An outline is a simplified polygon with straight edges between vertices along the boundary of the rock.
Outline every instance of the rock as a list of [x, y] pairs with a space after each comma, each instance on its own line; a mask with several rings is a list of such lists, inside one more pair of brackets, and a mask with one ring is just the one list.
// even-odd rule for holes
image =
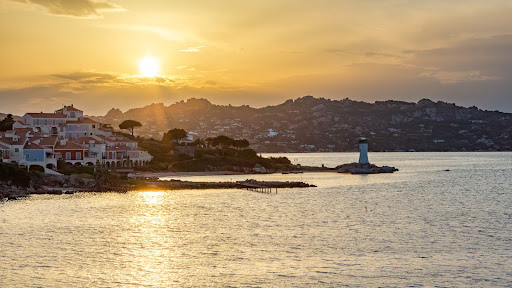
[[335, 168], [340, 173], [363, 174], [373, 174], [388, 173], [392, 173], [399, 170], [397, 168], [388, 166], [379, 167], [379, 166], [373, 164], [349, 163], [347, 164], [340, 165]]
[[265, 167], [260, 164], [256, 164], [253, 169], [253, 172], [260, 173], [266, 173], [267, 171]]

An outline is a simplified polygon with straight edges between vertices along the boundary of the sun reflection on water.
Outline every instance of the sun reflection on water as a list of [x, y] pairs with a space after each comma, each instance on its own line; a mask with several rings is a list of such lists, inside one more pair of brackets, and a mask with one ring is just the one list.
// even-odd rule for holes
[[137, 203], [136, 209], [131, 214], [130, 228], [131, 233], [122, 235], [122, 241], [126, 243], [125, 248], [123, 252], [124, 258], [122, 262], [127, 264], [129, 268], [125, 268], [130, 272], [130, 281], [141, 286], [163, 287], [173, 283], [178, 283], [184, 280], [179, 275], [178, 267], [182, 264], [179, 258], [181, 254], [180, 247], [182, 246], [176, 242], [178, 235], [174, 232], [180, 229], [176, 228], [180, 224], [179, 215], [175, 208], [175, 194], [170, 191], [156, 191], [151, 190], [136, 192], [135, 196]]
[[162, 191], [142, 191], [138, 193], [138, 194], [142, 201], [146, 204], [154, 205], [161, 204], [164, 198], [164, 194], [166, 194]]

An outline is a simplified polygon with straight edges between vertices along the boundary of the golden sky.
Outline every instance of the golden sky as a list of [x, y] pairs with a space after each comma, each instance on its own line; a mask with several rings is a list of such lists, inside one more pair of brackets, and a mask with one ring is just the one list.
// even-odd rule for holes
[[[0, 112], [52, 111], [72, 102], [89, 114], [105, 114], [112, 106], [124, 110], [157, 102], [168, 104], [191, 97], [206, 98], [217, 104], [249, 105], [259, 107], [306, 95], [336, 99], [347, 98], [368, 101], [392, 99], [414, 101], [424, 98], [454, 102], [461, 105], [512, 112], [512, 2], [495, 0], [477, 1], [364, 0], [358, 1], [330, 0], [261, 0], [257, 1], [211, 0], [138, 1], [132, 0], [0, 0]], [[158, 77], [140, 77], [139, 60], [149, 56], [155, 58], [161, 67]]]

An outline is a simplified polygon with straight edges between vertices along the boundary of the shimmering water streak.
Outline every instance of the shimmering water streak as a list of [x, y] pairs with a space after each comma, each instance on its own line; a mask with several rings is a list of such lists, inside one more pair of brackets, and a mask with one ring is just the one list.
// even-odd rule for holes
[[[243, 178], [305, 180], [319, 188], [295, 189], [281, 189], [278, 194], [264, 194], [238, 190], [157, 191], [31, 197], [26, 200], [0, 203], [0, 287], [285, 287], [394, 286], [503, 287], [512, 284], [512, 196], [512, 153], [370, 153], [371, 161], [378, 165], [392, 165], [401, 169], [399, 173], [382, 175], [349, 175], [333, 173], [310, 173], [301, 175], [215, 176], [210, 181]], [[287, 155], [305, 164], [330, 166], [357, 160], [357, 153]]]

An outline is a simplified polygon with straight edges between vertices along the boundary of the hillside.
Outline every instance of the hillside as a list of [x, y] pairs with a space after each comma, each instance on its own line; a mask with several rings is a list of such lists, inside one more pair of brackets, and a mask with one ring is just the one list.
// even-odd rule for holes
[[349, 99], [335, 100], [306, 96], [293, 100], [289, 100], [279, 105], [260, 108], [215, 105], [204, 99], [191, 99], [166, 106], [162, 104], [154, 104], [141, 108], [133, 109], [123, 113], [117, 109], [112, 109], [109, 113], [97, 120], [116, 126], [123, 120], [130, 119], [140, 121], [144, 126], [136, 131], [138, 135], [160, 139], [163, 133], [173, 128], [181, 128], [195, 133], [196, 137], [212, 137], [224, 134], [233, 138], [245, 138], [252, 143], [252, 148], [260, 152], [341, 151], [355, 151], [358, 137], [370, 137], [370, 151], [510, 151], [512, 146], [512, 114], [495, 111], [484, 111], [474, 107], [461, 107], [454, 104], [423, 99], [416, 103], [389, 100], [372, 103], [354, 101]]

